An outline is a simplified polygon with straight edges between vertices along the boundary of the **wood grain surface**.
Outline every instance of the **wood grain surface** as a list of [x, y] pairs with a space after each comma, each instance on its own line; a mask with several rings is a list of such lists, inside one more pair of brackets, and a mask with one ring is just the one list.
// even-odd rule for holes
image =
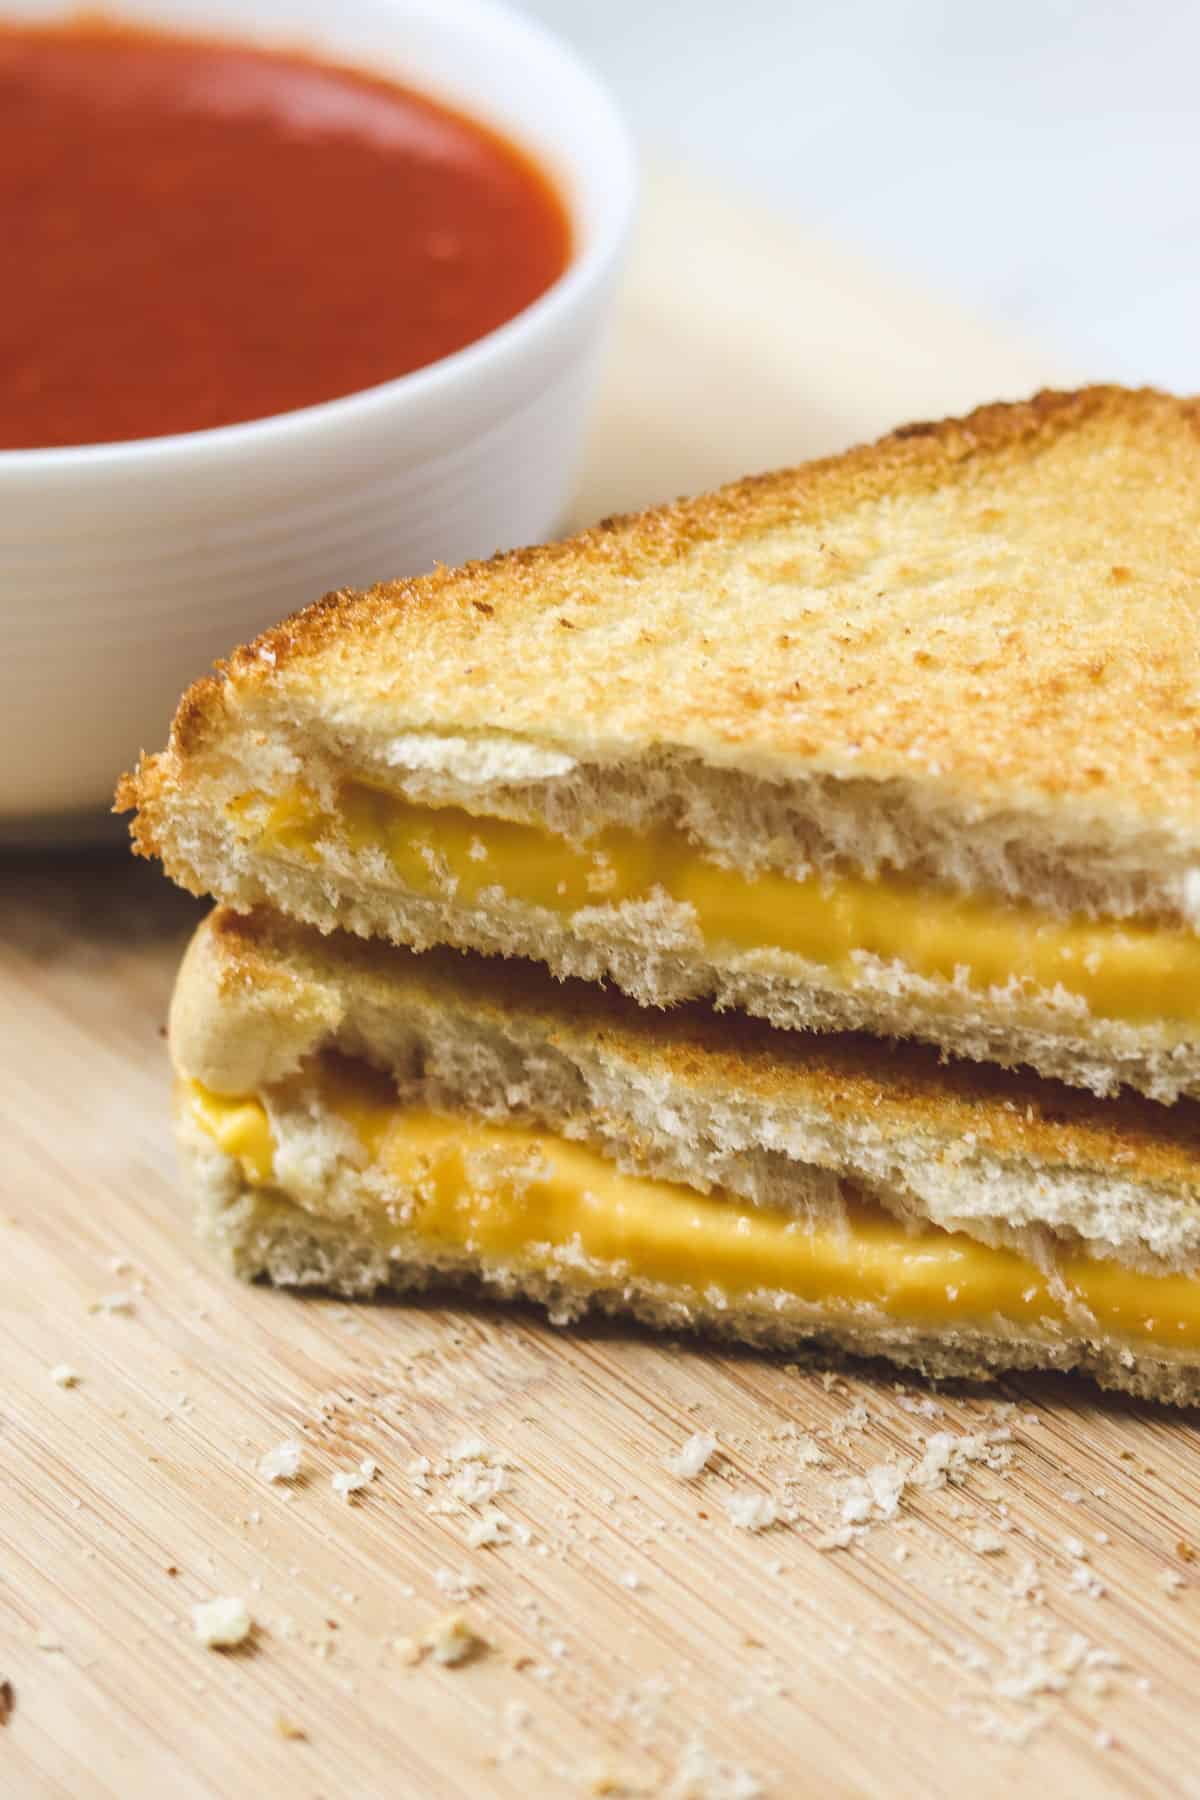
[[[655, 1795], [723, 1800], [761, 1795], [1000, 1795], [1035, 1786], [1067, 1795], [1200, 1794], [1200, 1440], [1193, 1420], [1050, 1379], [942, 1392], [877, 1371], [825, 1371], [607, 1329], [556, 1331], [530, 1313], [429, 1304], [355, 1306], [234, 1285], [193, 1246], [170, 1152], [162, 1030], [173, 969], [200, 907], [124, 856], [60, 854], [0, 863], [2, 1397], [0, 1406], [0, 1715], [0, 1794], [6, 1796], [426, 1796]], [[652, 192], [580, 509], [595, 512], [860, 435], [887, 420], [1037, 383], [1037, 358], [888, 288], [675, 182]], [[191, 1606], [216, 1595], [243, 1597], [257, 1625], [247, 1648], [216, 1653], [194, 1637]], [[450, 1609], [466, 1613], [487, 1649], [455, 1668], [412, 1658], [411, 1642]], [[508, 1542], [471, 1548], [481, 1488], [498, 1478]], [[297, 1482], [266, 1482], [258, 1459], [289, 1436], [305, 1445]], [[700, 1430], [718, 1439], [711, 1465], [690, 1481], [666, 1461]], [[756, 1532], [735, 1525], [726, 1503], [750, 1493], [771, 1498], [777, 1522]], [[867, 355], [868, 341], [909, 347], [910, 394]], [[843, 391], [829, 381], [830, 296], [841, 294]], [[369, 1456], [378, 1473], [349, 1500], [330, 1481]], [[706, 220], [713, 251], [679, 271], [677, 253]], [[923, 1486], [918, 1474], [951, 1458], [957, 1479]], [[727, 279], [729, 246], [739, 244], [743, 279]]]

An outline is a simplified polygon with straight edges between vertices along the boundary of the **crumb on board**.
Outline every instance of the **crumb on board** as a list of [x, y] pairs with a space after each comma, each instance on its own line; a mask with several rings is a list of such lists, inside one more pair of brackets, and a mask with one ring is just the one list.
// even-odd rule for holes
[[841, 1520], [843, 1524], [862, 1524], [874, 1518], [885, 1520], [895, 1517], [899, 1509], [905, 1486], [912, 1472], [911, 1459], [892, 1463], [880, 1463], [870, 1466], [864, 1475], [851, 1477], [847, 1483], [841, 1506]]
[[717, 1439], [711, 1432], [699, 1432], [690, 1436], [678, 1451], [665, 1458], [665, 1466], [670, 1473], [682, 1481], [696, 1478], [709, 1464], [717, 1449]]
[[765, 1790], [759, 1778], [747, 1768], [730, 1764], [715, 1757], [699, 1738], [694, 1738], [686, 1744], [663, 1792], [667, 1800], [698, 1800], [702, 1796], [721, 1796], [721, 1800], [764, 1800]]
[[274, 1726], [277, 1735], [286, 1740], [293, 1741], [307, 1741], [308, 1733], [305, 1727], [297, 1721], [281, 1712], [275, 1715]]
[[421, 1648], [429, 1652], [435, 1662], [443, 1666], [456, 1667], [481, 1655], [487, 1648], [486, 1641], [460, 1612], [444, 1614], [429, 1626], [420, 1641]]
[[438, 1567], [434, 1573], [434, 1579], [438, 1589], [454, 1602], [463, 1602], [479, 1591], [480, 1583], [469, 1571], [457, 1571], [444, 1567]]
[[349, 1503], [353, 1495], [365, 1489], [378, 1473], [378, 1467], [373, 1458], [363, 1458], [355, 1470], [347, 1471], [343, 1470], [335, 1471], [331, 1478], [331, 1484], [335, 1493]]
[[16, 1702], [15, 1690], [11, 1681], [3, 1678], [0, 1682], [0, 1728], [6, 1726], [15, 1710]]
[[736, 1490], [725, 1497], [725, 1506], [730, 1521], [735, 1527], [752, 1532], [764, 1531], [774, 1525], [779, 1517], [776, 1503], [772, 1497], [753, 1490]]
[[481, 1656], [489, 1647], [488, 1642], [461, 1612], [450, 1612], [435, 1619], [418, 1638], [403, 1636], [392, 1640], [392, 1649], [400, 1661], [407, 1666], [417, 1666], [429, 1655], [434, 1662], [442, 1666], [455, 1667]]
[[118, 1315], [132, 1315], [135, 1309], [135, 1297], [131, 1292], [119, 1291], [104, 1295], [90, 1302], [88, 1306], [89, 1313], [113, 1316]]
[[60, 1363], [53, 1366], [50, 1371], [50, 1377], [53, 1383], [62, 1388], [73, 1388], [80, 1383], [81, 1378], [78, 1372], [67, 1363]]
[[813, 1547], [823, 1553], [850, 1548], [856, 1540], [854, 1529], [847, 1524], [820, 1535], [813, 1540]]
[[459, 1440], [446, 1454], [446, 1460], [451, 1463], [474, 1461], [487, 1462], [492, 1454], [484, 1440], [476, 1436], [470, 1436]]
[[239, 1597], [217, 1597], [208, 1601], [195, 1604], [192, 1608], [192, 1621], [195, 1634], [205, 1648], [217, 1650], [237, 1648], [247, 1642], [253, 1631], [253, 1621], [243, 1599]]
[[303, 1458], [303, 1446], [297, 1438], [287, 1438], [267, 1451], [260, 1458], [257, 1471], [268, 1482], [295, 1480], [301, 1474]]
[[[743, 1539], [773, 1526], [800, 1527], [791, 1545], [786, 1530], [773, 1531], [765, 1543], [739, 1543], [736, 1554], [782, 1575], [784, 1560], [769, 1561], [774, 1550], [811, 1556], [812, 1550], [843, 1551], [870, 1544], [874, 1527], [880, 1527], [875, 1543], [898, 1564], [915, 1562], [916, 1573], [901, 1578], [913, 1584], [927, 1580], [964, 1591], [965, 1598], [1004, 1606], [1004, 1618], [1012, 1625], [1015, 1606], [1024, 1606], [1030, 1628], [1015, 1630], [1013, 1649], [989, 1647], [986, 1654], [955, 1644], [945, 1662], [957, 1684], [971, 1683], [961, 1699], [954, 1693], [949, 1709], [981, 1734], [1006, 1743], [1024, 1741], [1072, 1694], [1102, 1695], [1108, 1666], [1083, 1660], [1077, 1677], [1072, 1639], [1064, 1649], [1060, 1630], [1033, 1617], [1033, 1609], [1045, 1605], [1033, 1559], [1027, 1559], [1028, 1576], [1018, 1570], [1027, 1529], [1018, 1509], [1017, 1535], [1009, 1538], [1008, 1502], [997, 1504], [993, 1485], [976, 1478], [976, 1469], [1005, 1474], [1013, 1458], [1012, 1431], [991, 1429], [1004, 1416], [1023, 1426], [1024, 1414], [999, 1410], [966, 1415], [974, 1430], [962, 1430], [952, 1406], [907, 1398], [902, 1412], [955, 1425], [951, 1431], [904, 1420], [899, 1443], [875, 1401], [870, 1414], [861, 1401], [848, 1407], [841, 1419], [812, 1426], [821, 1440], [790, 1423], [769, 1434], [773, 1448], [763, 1455], [753, 1431], [740, 1437], [735, 1420], [719, 1417], [720, 1455], [715, 1473], [709, 1466], [719, 1446], [715, 1433], [701, 1429], [684, 1439], [685, 1425], [651, 1448], [647, 1478], [652, 1484], [654, 1465], [685, 1483], [708, 1471], [709, 1478], [690, 1490], [677, 1488], [669, 1498], [681, 1519], [692, 1520], [701, 1501], [709, 1501], [714, 1518], [722, 1517], [715, 1502], [720, 1495], [729, 1522]], [[505, 1477], [505, 1463], [481, 1438], [447, 1433], [440, 1417], [433, 1442], [443, 1447], [405, 1463], [411, 1444], [384, 1459], [383, 1489], [397, 1467], [403, 1493], [405, 1469], [417, 1504], [405, 1512], [452, 1515], [453, 1525], [445, 1544], [465, 1543], [471, 1548], [528, 1542], [529, 1528], [497, 1508], [493, 1497], [508, 1480], [522, 1499], [522, 1469]], [[1106, 1560], [1088, 1546], [1108, 1543], [1107, 1534], [1092, 1531], [1093, 1517], [1059, 1508], [1057, 1525], [1041, 1526], [1035, 1537], [1057, 1596], [1065, 1573], [1071, 1587], [1087, 1595], [1104, 1592], [1090, 1564]], [[457, 1610], [438, 1619], [419, 1636], [390, 1640], [395, 1659], [414, 1665], [457, 1667], [492, 1648]], [[300, 1472], [303, 1451], [312, 1474], [313, 1447], [290, 1438], [259, 1454], [265, 1434], [242, 1438], [241, 1460], [268, 1482], [287, 1482]], [[669, 1786], [652, 1789], [665, 1795], [727, 1793], [700, 1785], [703, 1754], [684, 1739], [687, 1754], [680, 1763], [680, 1737], [665, 1729], [655, 1748], [666, 1763]], [[564, 1503], [555, 1510], [568, 1523], [558, 1532], [540, 1512], [530, 1512], [554, 1554], [573, 1549], [590, 1558], [592, 1540], [603, 1537], [603, 1520], [593, 1525], [587, 1511]], [[662, 1522], [648, 1516], [656, 1497], [621, 1492], [616, 1522], [623, 1529], [618, 1551], [652, 1542], [651, 1526], [661, 1530]], [[334, 1492], [347, 1502], [360, 1494], [379, 1472], [370, 1457], [355, 1463], [359, 1446], [341, 1439], [336, 1457], [348, 1465], [330, 1476]], [[433, 1571], [432, 1607], [471, 1604], [478, 1585], [468, 1573], [449, 1568]], [[573, 1679], [573, 1670], [550, 1665], [564, 1649], [560, 1639], [542, 1643], [539, 1658], [504, 1656], [514, 1669], [534, 1668], [534, 1679], [562, 1675], [560, 1691]], [[642, 1583], [621, 1557], [603, 1557], [597, 1564], [628, 1593]], [[1188, 1543], [1167, 1536], [1161, 1550], [1178, 1568], [1194, 1560]], [[850, 1626], [830, 1634], [830, 1650], [853, 1659], [857, 1654]], [[487, 1559], [498, 1590], [517, 1561], [504, 1553]], [[210, 1649], [233, 1649], [255, 1630], [247, 1614], [245, 1635], [231, 1638], [200, 1636]], [[277, 1714], [273, 1727], [282, 1738], [308, 1738], [305, 1728]], [[960, 1507], [956, 1492], [928, 1505], [921, 1492], [965, 1489], [974, 1507]], [[938, 1539], [936, 1568], [929, 1548], [946, 1518], [955, 1521], [946, 1552]], [[1192, 1580], [1165, 1570], [1159, 1578], [1171, 1597]], [[1010, 1555], [1010, 1562], [970, 1565], [960, 1552], [969, 1547], [979, 1557]], [[761, 1791], [754, 1775], [738, 1770], [736, 1793]], [[711, 1416], [711, 1398], [686, 1405], [683, 1415]], [[350, 1645], [343, 1661], [332, 1655], [334, 1678], [354, 1669]], [[686, 1522], [670, 1528], [694, 1544], [702, 1534]], [[857, 1569], [870, 1576], [870, 1557], [853, 1559], [844, 1587]], [[992, 1508], [999, 1531], [982, 1519], [981, 1506]], [[629, 1778], [601, 1767], [602, 1778], [618, 1783]], [[1080, 1526], [1081, 1537], [1061, 1535], [1067, 1522]], [[355, 1596], [334, 1587], [335, 1596], [349, 1606]], [[638, 1608], [629, 1606], [632, 1631], [638, 1628]], [[750, 1703], [739, 1691], [730, 1712]], [[1030, 1718], [1013, 1719], [1016, 1707], [1030, 1711]], [[347, 1673], [341, 1685], [353, 1693], [353, 1681]], [[660, 1500], [664, 1482], [660, 1474], [654, 1492]], [[605, 1506], [619, 1498], [605, 1489]], [[275, 1429], [286, 1429], [288, 1421], [276, 1418]], [[338, 1649], [333, 1638], [320, 1651]], [[259, 1730], [273, 1720], [268, 1709]], [[242, 1607], [240, 1601], [207, 1603]], [[619, 1785], [595, 1791], [622, 1792]], [[402, 1681], [393, 1664], [392, 1682]], [[1071, 1505], [1083, 1502], [1076, 1489]], [[302, 1769], [308, 1753], [298, 1753]], [[400, 1589], [412, 1599], [412, 1586]]]
[[469, 1524], [466, 1533], [466, 1542], [470, 1548], [484, 1548], [508, 1542], [512, 1538], [511, 1523], [506, 1514], [496, 1509], [491, 1509]]

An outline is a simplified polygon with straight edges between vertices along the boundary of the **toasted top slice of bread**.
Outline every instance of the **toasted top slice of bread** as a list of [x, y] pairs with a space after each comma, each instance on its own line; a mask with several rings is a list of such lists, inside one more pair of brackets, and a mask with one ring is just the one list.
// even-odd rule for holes
[[1194, 919], [1200, 907], [1200, 709], [1200, 402], [1100, 386], [983, 408], [960, 420], [906, 427], [872, 446], [600, 526], [572, 539], [360, 592], [334, 592], [239, 651], [182, 699], [167, 751], [121, 783], [120, 805], [141, 809], [134, 839], [195, 886], [176, 828], [183, 799], [222, 764], [266, 790], [282, 768], [318, 787], [331, 773], [387, 782], [415, 800], [542, 822], [581, 838], [608, 825], [668, 818], [740, 866], [892, 867], [960, 889], [991, 890], [1063, 911]]
[[1025, 1243], [1032, 1229], [1053, 1242], [1154, 1272], [1200, 1268], [1200, 1104], [1184, 1101], [1169, 1110], [1129, 1096], [1103, 1103], [1055, 1083], [976, 1066], [944, 1065], [927, 1049], [847, 1036], [804, 1036], [693, 1005], [658, 1014], [591, 984], [554, 981], [536, 966], [434, 950], [422, 956], [337, 933], [327, 937], [266, 910], [245, 917], [218, 908], [197, 931], [178, 978], [170, 1022], [171, 1056], [180, 1075], [218, 1093], [242, 1096], [286, 1085], [314, 1058], [331, 1051], [368, 1061], [424, 1106], [527, 1119], [596, 1145], [624, 1166], [705, 1188], [719, 1185], [761, 1204], [785, 1204], [794, 1185], [812, 1205], [814, 1168], [867, 1192], [893, 1211], [992, 1241]]

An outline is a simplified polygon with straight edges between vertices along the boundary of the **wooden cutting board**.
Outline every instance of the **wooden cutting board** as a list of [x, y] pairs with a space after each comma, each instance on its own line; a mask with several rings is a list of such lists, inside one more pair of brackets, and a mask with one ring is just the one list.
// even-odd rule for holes
[[[1066, 1794], [1199, 1793], [1200, 1441], [1194, 1421], [1050, 1379], [944, 1393], [876, 1374], [833, 1374], [606, 1329], [556, 1331], [531, 1314], [429, 1304], [356, 1307], [235, 1286], [192, 1245], [169, 1146], [163, 1023], [175, 961], [202, 909], [144, 866], [98, 854], [7, 860], [3, 880], [0, 1224], [4, 1389], [0, 1404], [0, 1674], [13, 1708], [0, 1737], [0, 1792], [7, 1796], [508, 1796], [606, 1794], [688, 1796], [1009, 1794], [1019, 1782]], [[1065, 370], [770, 222], [676, 179], [651, 189], [579, 508], [586, 516], [848, 441], [900, 419], [1026, 389]], [[871, 1519], [844, 1548], [830, 1547], [855, 1480], [881, 1465], [920, 1463], [933, 1433], [951, 1434], [958, 1483], [905, 1488], [893, 1517]], [[409, 1662], [405, 1650], [462, 1592], [487, 1652], [459, 1668]], [[258, 1625], [252, 1647], [229, 1655], [203, 1649], [191, 1632], [191, 1605], [215, 1595], [243, 1596]], [[512, 1542], [473, 1549], [461, 1494], [491, 1480], [488, 1458], [501, 1461]], [[258, 1459], [288, 1436], [305, 1444], [305, 1474], [292, 1485], [264, 1481]], [[685, 1482], [664, 1461], [701, 1429], [719, 1439], [711, 1468]], [[725, 1503], [744, 1492], [773, 1496], [781, 1519], [760, 1533], [736, 1527]], [[370, 1456], [379, 1472], [357, 1497], [339, 1498], [330, 1479]]]

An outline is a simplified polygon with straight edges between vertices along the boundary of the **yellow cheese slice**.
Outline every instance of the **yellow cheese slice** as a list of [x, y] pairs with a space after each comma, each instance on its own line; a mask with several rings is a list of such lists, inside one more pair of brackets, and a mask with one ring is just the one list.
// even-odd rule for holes
[[708, 859], [680, 832], [608, 830], [583, 847], [534, 826], [443, 808], [422, 807], [362, 783], [346, 783], [335, 815], [324, 812], [311, 792], [300, 787], [271, 804], [254, 795], [242, 796], [230, 809], [240, 829], [263, 850], [282, 850], [315, 859], [321, 840], [339, 835], [356, 851], [377, 850], [409, 891], [467, 905], [487, 899], [490, 890], [569, 917], [587, 907], [648, 899], [659, 893], [692, 908], [698, 930], [710, 951], [774, 951], [795, 954], [826, 968], [843, 987], [854, 987], [862, 955], [902, 964], [920, 976], [964, 980], [976, 990], [1017, 982], [1030, 990], [1062, 988], [1103, 1018], [1191, 1027], [1200, 1022], [1200, 937], [1179, 928], [1051, 916], [1030, 905], [929, 889], [894, 878], [795, 879], [768, 869], [751, 878]]
[[[563, 1272], [563, 1260], [582, 1258], [611, 1270], [613, 1279], [661, 1283], [686, 1295], [740, 1297], [764, 1289], [834, 1313], [869, 1307], [904, 1325], [946, 1328], [1020, 1329], [1077, 1335], [1061, 1293], [1026, 1257], [932, 1226], [914, 1235], [880, 1208], [864, 1203], [851, 1207], [847, 1224], [812, 1227], [777, 1211], [753, 1207], [725, 1192], [704, 1195], [680, 1184], [626, 1174], [592, 1149], [526, 1126], [490, 1123], [401, 1106], [371, 1071], [324, 1072], [322, 1102], [354, 1130], [373, 1162], [393, 1177], [399, 1201], [411, 1198], [400, 1230], [380, 1211], [375, 1235], [412, 1255], [460, 1249], [493, 1264]], [[1182, 1352], [1200, 1348], [1200, 1282], [1189, 1276], [1148, 1276], [1109, 1262], [1074, 1256], [1063, 1259], [1058, 1272], [1105, 1337]], [[185, 1085], [184, 1100], [196, 1124], [241, 1165], [250, 1184], [268, 1187], [273, 1178], [274, 1141], [266, 1109], [257, 1097], [222, 1097], [194, 1083]]]

